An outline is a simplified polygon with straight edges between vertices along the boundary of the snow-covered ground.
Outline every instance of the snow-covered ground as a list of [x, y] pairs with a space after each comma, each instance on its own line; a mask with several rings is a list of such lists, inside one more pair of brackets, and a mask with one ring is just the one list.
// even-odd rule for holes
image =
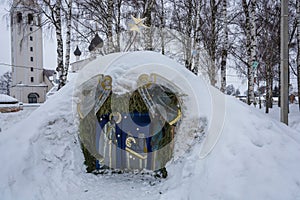
[[3, 131], [16, 125], [23, 120], [29, 116], [37, 107], [33, 106], [25, 106], [22, 108], [24, 109], [17, 112], [7, 113], [0, 113], [0, 127], [1, 131]]
[[[72, 108], [74, 85], [74, 81], [69, 82], [65, 87], [55, 94], [44, 104], [18, 123], [11, 121], [12, 127], [0, 133], [0, 160], [1, 164], [0, 177], [0, 199], [8, 200], [13, 199], [56, 199], [60, 200], [71, 199], [129, 199], [159, 199], [166, 200], [170, 199], [181, 200], [215, 199], [238, 200], [242, 199], [257, 200], [275, 199], [282, 200], [300, 200], [300, 154], [299, 113], [293, 111], [290, 118], [292, 128], [288, 127], [258, 110], [249, 106], [230, 96], [225, 96], [215, 89], [204, 85], [202, 79], [182, 69], [182, 74], [189, 82], [194, 89], [207, 87], [208, 91], [202, 90], [196, 90], [202, 97], [201, 101], [193, 102], [190, 106], [198, 105], [202, 117], [206, 117], [208, 121], [204, 140], [194, 139], [190, 144], [190, 148], [167, 164], [168, 179], [157, 180], [150, 176], [130, 173], [97, 176], [85, 173], [84, 160], [78, 139], [78, 124]], [[126, 64], [134, 60], [130, 56], [113, 61], [113, 67], [108, 70], [112, 75], [123, 75]], [[219, 139], [213, 138], [216, 142], [214, 147], [207, 157], [200, 154], [211, 136], [218, 124]], [[137, 52], [132, 55], [138, 60], [152, 59], [154, 55], [160, 59], [166, 64], [176, 67], [174, 63], [159, 55]], [[177, 135], [184, 134], [183, 131], [189, 132], [189, 126], [183, 126], [186, 130], [180, 130]], [[177, 139], [175, 145], [180, 146], [183, 141]], [[207, 108], [209, 101], [213, 106], [212, 110]]]
[[[300, 133], [300, 116], [299, 105], [297, 104], [289, 104], [289, 116], [288, 114], [289, 119], [288, 121], [289, 127], [290, 127], [295, 130], [299, 132], [297, 133]], [[273, 105], [273, 108], [269, 110], [269, 114], [265, 114], [268, 116], [278, 121], [279, 123], [280, 119], [280, 109], [277, 105]], [[265, 108], [263, 108], [259, 110], [262, 112], [265, 112]]]

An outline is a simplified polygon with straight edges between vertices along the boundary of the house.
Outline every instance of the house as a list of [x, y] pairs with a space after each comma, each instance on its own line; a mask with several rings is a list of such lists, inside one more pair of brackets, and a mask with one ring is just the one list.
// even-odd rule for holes
[[89, 46], [88, 49], [90, 53], [90, 57], [85, 59], [82, 59], [81, 61], [80, 57], [82, 53], [79, 48], [78, 45], [76, 48], [74, 52], [75, 58], [76, 56], [76, 61], [72, 63], [71, 64], [71, 70], [72, 72], [76, 72], [80, 71], [83, 67], [93, 60], [96, 59], [97, 55], [101, 54], [102, 56], [103, 54], [102, 50], [103, 46], [103, 41], [101, 37], [96, 33]]

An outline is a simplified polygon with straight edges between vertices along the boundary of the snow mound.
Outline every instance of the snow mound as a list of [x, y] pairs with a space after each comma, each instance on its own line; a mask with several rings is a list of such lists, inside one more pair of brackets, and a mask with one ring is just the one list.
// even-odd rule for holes
[[0, 94], [0, 103], [17, 103], [18, 101], [18, 100], [10, 96], [4, 94]]
[[[96, 176], [85, 173], [84, 161], [78, 138], [78, 125], [72, 106], [75, 81], [70, 82], [27, 118], [9, 129], [0, 133], [0, 159], [1, 163], [0, 178], [0, 199], [59, 199], [121, 199], [210, 199], [263, 199], [300, 199], [300, 136], [296, 131], [267, 117], [263, 114], [231, 97], [226, 97], [215, 89], [206, 86], [204, 82], [185, 69], [169, 59], [161, 59], [169, 66], [176, 65], [189, 80], [192, 88], [201, 98], [192, 104], [198, 106], [201, 116], [207, 120], [206, 138], [200, 141], [196, 138], [189, 143], [190, 148], [176, 159], [170, 161], [167, 166], [169, 176], [166, 180], [154, 181], [147, 177], [138, 177], [132, 174]], [[109, 69], [111, 75], [123, 74], [127, 64], [135, 57], [137, 64], [145, 59], [152, 59], [155, 53], [136, 52], [131, 54], [118, 62], [114, 61], [116, 66], [123, 66]], [[221, 132], [219, 140], [208, 137], [214, 132]], [[185, 125], [185, 130], [194, 125], [190, 123]], [[207, 143], [214, 144], [204, 151]], [[182, 139], [177, 140], [175, 145], [179, 146]], [[109, 60], [108, 56], [101, 58]]]
[[298, 132], [270, 118], [256, 110], [228, 96], [226, 99], [226, 108], [227, 110], [223, 130], [220, 139], [210, 155], [203, 159], [199, 159], [200, 144], [196, 144], [190, 152], [180, 162], [170, 163], [168, 170], [170, 175], [165, 187], [166, 192], [161, 199], [200, 199], [233, 199], [259, 199], [263, 200], [268, 199], [300, 199], [300, 137]]

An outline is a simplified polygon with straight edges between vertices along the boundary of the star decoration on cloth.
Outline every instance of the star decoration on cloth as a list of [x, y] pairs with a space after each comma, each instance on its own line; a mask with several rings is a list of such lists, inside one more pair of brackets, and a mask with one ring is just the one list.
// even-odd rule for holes
[[128, 30], [133, 31], [135, 31], [140, 32], [141, 30], [141, 28], [147, 28], [149, 27], [143, 24], [146, 19], [147, 18], [136, 18], [132, 16], [131, 17], [133, 21], [134, 22], [129, 24], [130, 29]]

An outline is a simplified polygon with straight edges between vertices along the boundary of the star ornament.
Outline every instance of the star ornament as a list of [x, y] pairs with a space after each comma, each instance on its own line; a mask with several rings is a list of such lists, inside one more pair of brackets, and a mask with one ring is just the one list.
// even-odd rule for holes
[[130, 30], [129, 28], [130, 31], [135, 31], [140, 32], [142, 28], [147, 28], [149, 27], [143, 24], [146, 19], [147, 18], [136, 18], [132, 16], [131, 17], [133, 21], [133, 23], [130, 23], [129, 26]]

